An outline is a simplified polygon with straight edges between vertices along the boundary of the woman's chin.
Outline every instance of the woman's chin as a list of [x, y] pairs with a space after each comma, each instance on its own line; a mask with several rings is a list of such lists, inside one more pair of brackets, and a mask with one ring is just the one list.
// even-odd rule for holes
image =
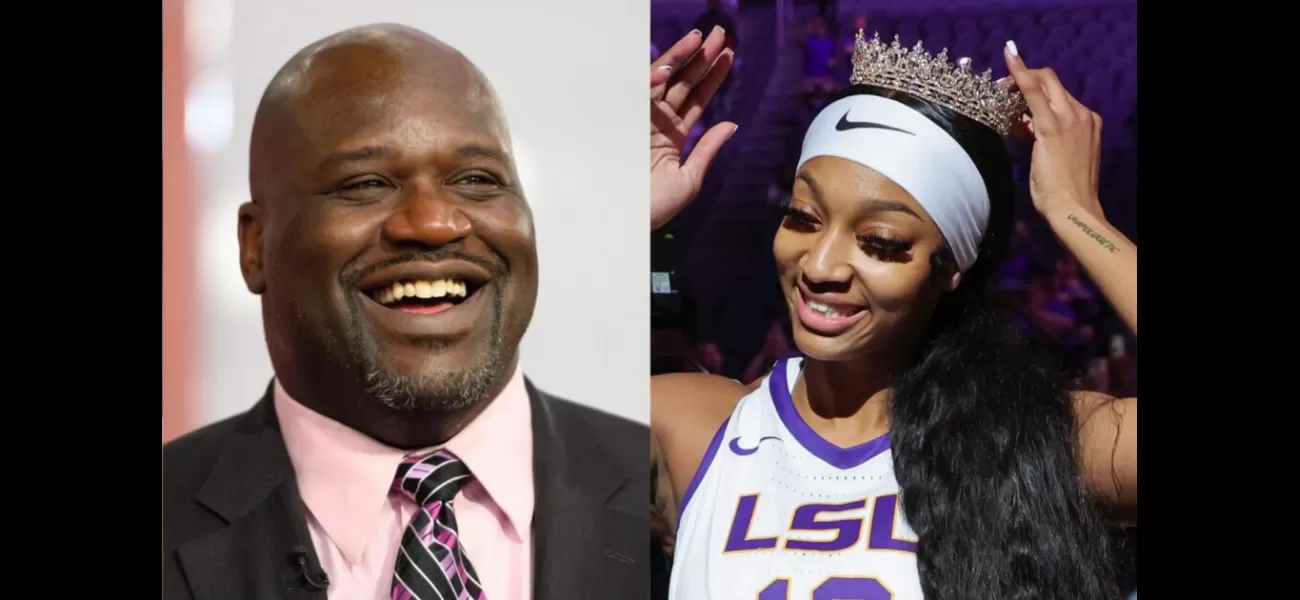
[[839, 362], [853, 360], [862, 356], [870, 343], [870, 337], [865, 337], [861, 335], [843, 335], [832, 337], [823, 336], [796, 326], [793, 337], [795, 345], [801, 356], [811, 359], [826, 362]]

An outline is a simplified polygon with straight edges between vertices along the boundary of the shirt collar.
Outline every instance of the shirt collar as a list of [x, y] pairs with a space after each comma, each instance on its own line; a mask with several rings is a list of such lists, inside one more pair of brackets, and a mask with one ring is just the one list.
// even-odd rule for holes
[[[408, 455], [419, 453], [389, 447], [351, 428], [307, 408], [289, 396], [277, 379], [273, 387], [276, 412], [305, 506], [348, 561], [359, 562], [388, 504], [389, 490], [399, 464]], [[443, 446], [463, 460], [489, 498], [506, 517], [505, 527], [514, 538], [531, 527], [534, 500], [533, 485], [531, 409], [521, 369], [517, 368], [499, 395], [476, 418]]]

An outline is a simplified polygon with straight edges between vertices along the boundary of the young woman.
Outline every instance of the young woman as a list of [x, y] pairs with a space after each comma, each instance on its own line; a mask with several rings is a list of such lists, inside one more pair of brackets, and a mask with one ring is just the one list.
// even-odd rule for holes
[[[1036, 209], [1136, 335], [1136, 247], [1106, 222], [1096, 194], [1101, 120], [1068, 93], [1049, 69], [1028, 69], [1009, 41], [1005, 60], [1029, 113], [1022, 119], [996, 111], [1019, 97], [953, 86], [919, 68], [891, 80], [904, 63], [882, 64], [889, 52], [859, 39], [855, 83], [845, 96], [824, 108], [808, 129], [787, 215], [772, 243], [801, 359], [780, 362], [764, 380], [748, 386], [705, 374], [670, 375], [652, 379], [652, 461], [658, 514], [674, 549], [671, 597], [677, 600], [746, 599], [1112, 600], [1120, 596], [1112, 578], [1103, 514], [1131, 518], [1136, 505], [1136, 401], [1068, 390], [1044, 355], [1021, 341], [1010, 318], [985, 306], [985, 294], [1012, 232], [1012, 166], [1001, 134], [1014, 125], [1034, 139], [1030, 190]], [[713, 127], [683, 161], [679, 144], [731, 63], [717, 32], [706, 39], [690, 34], [652, 65], [652, 228], [667, 222], [697, 191], [707, 165], [736, 127], [728, 122]], [[922, 97], [946, 91], [942, 104]]]

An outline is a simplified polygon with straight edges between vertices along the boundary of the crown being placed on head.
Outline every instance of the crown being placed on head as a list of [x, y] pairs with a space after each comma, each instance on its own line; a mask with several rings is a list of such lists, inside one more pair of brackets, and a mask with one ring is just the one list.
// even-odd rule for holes
[[858, 30], [856, 37], [851, 84], [866, 84], [902, 92], [945, 107], [972, 119], [1005, 136], [1027, 111], [1027, 106], [1021, 94], [1010, 89], [1010, 79], [994, 81], [990, 69], [978, 75], [972, 73], [969, 57], [960, 59], [956, 66], [948, 62], [946, 47], [937, 56], [931, 56], [919, 41], [912, 50], [903, 48], [897, 36], [890, 45], [882, 43], [877, 32], [869, 42], [865, 39], [863, 31]]

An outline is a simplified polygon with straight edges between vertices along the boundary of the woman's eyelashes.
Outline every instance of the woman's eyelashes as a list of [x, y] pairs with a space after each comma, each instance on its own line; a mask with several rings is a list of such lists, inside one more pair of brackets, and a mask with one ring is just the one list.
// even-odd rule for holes
[[818, 224], [816, 217], [808, 212], [787, 204], [784, 208], [785, 214], [783, 221], [783, 225], [797, 231], [812, 231]]
[[[857, 237], [859, 247], [867, 254], [878, 259], [893, 262], [905, 262], [910, 259], [910, 255], [914, 245], [911, 241], [892, 236], [876, 233], [861, 235]], [[805, 210], [788, 205], [785, 208], [785, 215], [783, 219], [783, 226], [794, 231], [805, 232], [814, 232], [821, 223], [816, 216]]]
[[891, 262], [905, 262], [910, 259], [913, 243], [902, 239], [893, 238], [878, 234], [869, 234], [858, 237], [859, 245], [866, 253], [879, 259]]

